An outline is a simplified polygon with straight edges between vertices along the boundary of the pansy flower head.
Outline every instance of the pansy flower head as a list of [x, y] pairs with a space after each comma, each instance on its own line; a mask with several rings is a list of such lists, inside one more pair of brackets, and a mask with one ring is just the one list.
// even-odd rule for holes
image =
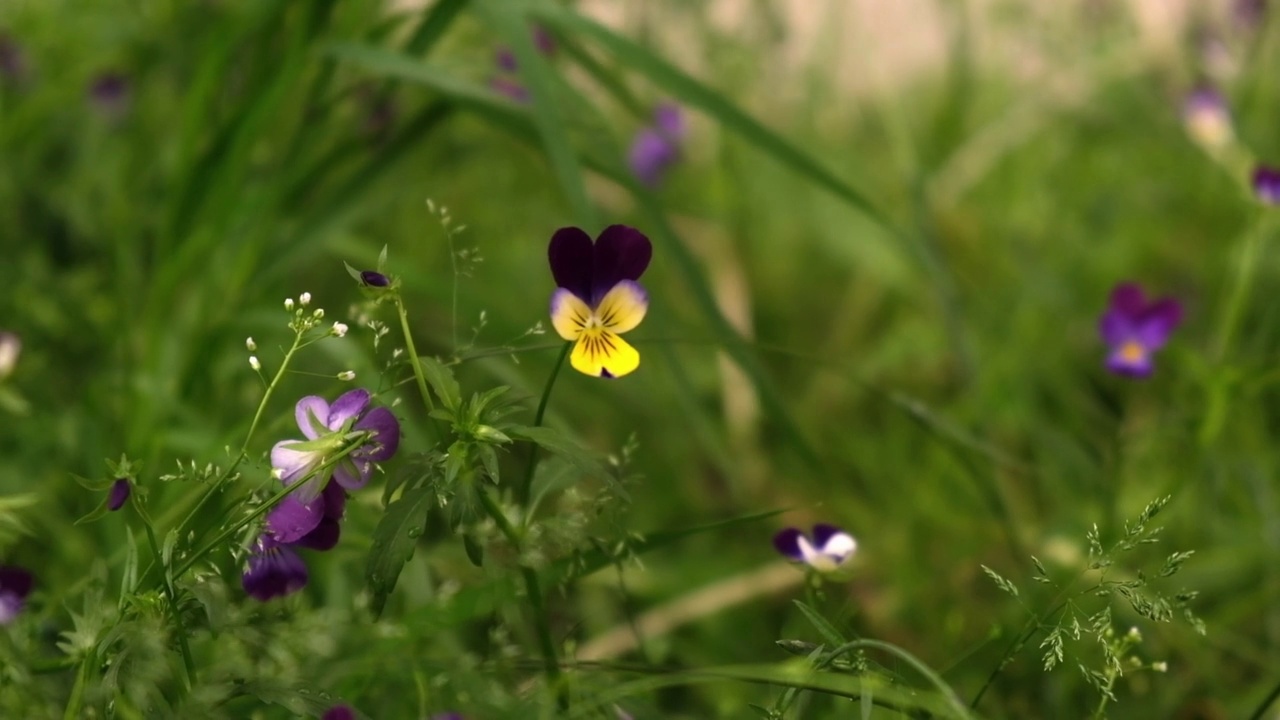
[[1215, 88], [1206, 85], [1195, 89], [1186, 96], [1183, 102], [1183, 123], [1188, 133], [1195, 142], [1207, 150], [1215, 150], [1223, 147], [1230, 142], [1234, 134], [1232, 119], [1226, 100]]
[[1255, 168], [1251, 178], [1252, 187], [1258, 200], [1269, 205], [1280, 205], [1280, 170], [1265, 165], [1261, 165]]
[[1180, 324], [1182, 317], [1182, 305], [1172, 297], [1148, 301], [1140, 287], [1132, 283], [1122, 283], [1113, 290], [1108, 308], [1099, 321], [1100, 336], [1110, 349], [1106, 362], [1107, 369], [1117, 374], [1132, 377], [1146, 377], [1154, 370], [1153, 354], [1165, 345], [1171, 333]]
[[[367, 484], [375, 463], [391, 459], [399, 445], [399, 423], [390, 411], [383, 407], [369, 408], [370, 394], [366, 390], [356, 389], [342, 395], [331, 404], [317, 396], [306, 396], [296, 404], [296, 419], [305, 440], [292, 440], [276, 443], [271, 452], [272, 467], [286, 486], [312, 475], [304, 486], [290, 493], [268, 514], [267, 525], [277, 540], [284, 543], [296, 542], [320, 526], [325, 518], [335, 519], [341, 516], [341, 502], [345, 501], [345, 490], [356, 490]], [[327, 463], [333, 463], [331, 470], [320, 472]], [[350, 443], [360, 443], [354, 450], [349, 450]]]
[[306, 587], [309, 577], [306, 565], [293, 548], [276, 540], [269, 534], [263, 534], [250, 550], [246, 568], [242, 575], [242, 586], [246, 593], [258, 600], [265, 602], [276, 597], [283, 597]]
[[0, 566], [0, 625], [8, 624], [20, 613], [33, 586], [34, 582], [32, 574], [28, 571], [22, 568], [14, 566]]
[[648, 303], [647, 293], [637, 281], [649, 264], [652, 252], [650, 240], [636, 229], [622, 225], [613, 225], [604, 229], [594, 243], [584, 231], [575, 227], [562, 228], [552, 236], [548, 252], [553, 277], [558, 287], [551, 298], [550, 309], [553, 325], [561, 337], [575, 343], [570, 359], [571, 365], [582, 373], [594, 376], [617, 378], [634, 371], [640, 364], [639, 352], [619, 336], [638, 326], [646, 314]]
[[847, 574], [849, 562], [857, 549], [857, 542], [852, 536], [836, 527], [828, 524], [818, 524], [813, 527], [812, 536], [807, 536], [798, 528], [787, 528], [777, 533], [774, 537], [775, 548], [788, 559], [805, 565], [821, 575], [839, 577]]

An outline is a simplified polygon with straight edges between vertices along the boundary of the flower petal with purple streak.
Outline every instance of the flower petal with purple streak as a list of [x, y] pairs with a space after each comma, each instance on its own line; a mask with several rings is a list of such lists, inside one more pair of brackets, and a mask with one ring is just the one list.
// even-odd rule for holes
[[379, 272], [368, 270], [360, 272], [360, 277], [363, 284], [370, 287], [388, 287], [390, 283], [389, 277]]
[[[321, 452], [315, 451], [294, 449], [301, 442], [294, 440], [278, 442], [272, 449], [270, 455], [272, 467], [280, 471], [281, 481], [286, 485], [290, 485], [308, 473], [317, 464], [324, 459]], [[308, 492], [304, 490], [299, 492]]]
[[285, 497], [267, 513], [266, 526], [274, 538], [281, 543], [293, 543], [305, 536], [317, 527], [325, 515], [326, 504], [323, 495], [307, 500], [301, 499], [296, 496], [306, 488], [302, 488]]
[[341, 704], [333, 707], [326, 711], [320, 720], [355, 720], [355, 714], [353, 709], [349, 705]]
[[773, 542], [775, 547], [779, 553], [794, 561], [803, 561], [803, 556], [800, 549], [799, 541], [802, 536], [802, 532], [796, 528], [787, 528], [774, 535]]
[[327, 422], [329, 430], [339, 430], [350, 420], [357, 417], [364, 412], [370, 402], [370, 394], [367, 390], [358, 388], [347, 392], [338, 397], [330, 407]]
[[367, 442], [372, 444], [357, 452], [361, 458], [375, 462], [382, 462], [391, 458], [396, 454], [400, 440], [400, 428], [398, 420], [391, 411], [384, 407], [378, 407], [369, 411], [353, 426], [354, 430], [372, 431], [373, 435]]
[[322, 435], [327, 434], [330, 409], [328, 402], [323, 398], [318, 396], [306, 396], [298, 401], [295, 407], [295, 419], [301, 431], [308, 440], [314, 440]]

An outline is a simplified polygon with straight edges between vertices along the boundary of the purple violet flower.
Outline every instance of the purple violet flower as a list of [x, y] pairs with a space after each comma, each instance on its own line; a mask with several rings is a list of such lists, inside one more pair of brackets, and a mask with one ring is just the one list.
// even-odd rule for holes
[[788, 559], [805, 565], [822, 575], [839, 576], [847, 572], [847, 565], [857, 549], [857, 543], [853, 537], [834, 526], [826, 524], [818, 524], [813, 527], [812, 539], [797, 528], [787, 528], [777, 533], [773, 540], [776, 549]]
[[1206, 149], [1218, 149], [1229, 143], [1234, 134], [1231, 115], [1226, 101], [1220, 93], [1211, 86], [1204, 85], [1189, 93], [1184, 99], [1182, 116], [1185, 128], [1192, 139]]
[[107, 510], [114, 512], [119, 510], [128, 500], [131, 494], [131, 481], [127, 478], [118, 478], [111, 486], [109, 490], [106, 505]]
[[390, 283], [389, 277], [377, 271], [366, 270], [359, 273], [361, 281], [365, 286], [372, 287], [388, 287]]
[[34, 584], [34, 579], [30, 572], [22, 568], [14, 566], [0, 566], [0, 625], [9, 624], [22, 610]]
[[263, 603], [275, 597], [283, 597], [302, 589], [307, 584], [309, 577], [306, 565], [291, 546], [280, 543], [268, 534], [262, 534], [251, 550], [242, 577], [242, 586], [246, 593]]
[[1274, 205], [1280, 204], [1280, 170], [1272, 167], [1260, 165], [1254, 171], [1252, 177], [1252, 184], [1256, 197], [1261, 201], [1267, 204]]
[[348, 705], [342, 703], [331, 708], [322, 716], [322, 720], [355, 720], [355, 715], [354, 710]]
[[619, 336], [637, 327], [645, 316], [648, 304], [648, 294], [637, 281], [650, 263], [652, 248], [649, 239], [636, 229], [622, 225], [612, 225], [602, 231], [594, 244], [587, 233], [576, 227], [561, 228], [552, 236], [548, 251], [550, 265], [557, 288], [552, 295], [550, 310], [553, 326], [563, 339], [576, 342], [570, 358], [571, 365], [584, 374], [615, 379], [634, 371], [640, 363], [639, 352]]
[[1170, 335], [1182, 320], [1182, 306], [1176, 299], [1167, 297], [1148, 302], [1139, 286], [1132, 283], [1124, 283], [1117, 286], [1112, 292], [1108, 309], [1101, 317], [1099, 327], [1101, 338], [1111, 348], [1105, 364], [1111, 372], [1124, 376], [1140, 378], [1149, 376], [1154, 369], [1153, 354], [1165, 345]]
[[93, 106], [105, 117], [111, 120], [120, 120], [128, 113], [132, 102], [132, 87], [128, 78], [121, 73], [113, 72], [106, 72], [96, 77], [91, 83], [88, 90], [88, 96]]
[[644, 128], [638, 132], [630, 148], [629, 155], [629, 164], [634, 175], [645, 185], [652, 188], [659, 184], [669, 167], [676, 163], [681, 157], [680, 145], [685, 133], [683, 118], [679, 107], [670, 103], [665, 103], [655, 108], [653, 125]]
[[[400, 428], [396, 417], [386, 408], [369, 408], [370, 393], [358, 388], [339, 396], [332, 405], [316, 395], [305, 397], [296, 404], [295, 413], [299, 427], [306, 439], [283, 441], [275, 445], [271, 452], [271, 461], [283, 484], [290, 485], [314, 473], [305, 486], [289, 494], [268, 513], [267, 526], [276, 539], [283, 543], [298, 542], [321, 525], [323, 520], [340, 518], [345, 497], [344, 490], [358, 490], [368, 483], [374, 464], [390, 459], [398, 449]], [[360, 442], [359, 447], [349, 453], [328, 470], [317, 472], [333, 457], [344, 451], [351, 442]]]

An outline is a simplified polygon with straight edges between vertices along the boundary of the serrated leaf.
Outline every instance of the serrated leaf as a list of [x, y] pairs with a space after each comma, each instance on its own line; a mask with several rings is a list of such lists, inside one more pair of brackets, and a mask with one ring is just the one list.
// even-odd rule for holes
[[838, 629], [813, 608], [798, 600], [792, 600], [795, 605], [829, 645], [834, 648], [844, 645], [847, 641]]
[[421, 355], [418, 359], [422, 367], [426, 380], [440, 400], [442, 405], [456, 415], [462, 401], [460, 387], [453, 374], [452, 370], [435, 358]]
[[366, 562], [366, 581], [371, 594], [370, 606], [375, 618], [380, 616], [405, 564], [412, 556], [418, 540], [425, 528], [429, 508], [435, 492], [428, 488], [415, 488], [404, 492], [401, 498], [388, 506], [372, 536], [372, 546]]

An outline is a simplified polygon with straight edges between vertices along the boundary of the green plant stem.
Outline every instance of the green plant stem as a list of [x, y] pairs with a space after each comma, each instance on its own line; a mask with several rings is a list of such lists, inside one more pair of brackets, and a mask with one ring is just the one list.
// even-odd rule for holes
[[1262, 720], [1266, 712], [1280, 696], [1280, 682], [1278, 682], [1259, 705], [1253, 713], [1249, 716], [1249, 720]]
[[194, 683], [196, 676], [195, 665], [190, 649], [185, 628], [181, 618], [180, 607], [172, 576], [163, 559], [163, 555], [155, 534], [152, 523], [137, 493], [133, 497], [133, 505], [142, 521], [156, 564], [160, 571], [164, 582], [177, 633], [179, 646], [185, 670], [184, 683], [188, 691]]
[[1258, 262], [1266, 236], [1271, 224], [1267, 221], [1271, 214], [1264, 212], [1252, 222], [1243, 239], [1243, 244], [1228, 302], [1219, 325], [1221, 333], [1216, 344], [1216, 356], [1220, 363], [1228, 352], [1246, 302], [1252, 288]]
[[94, 663], [95, 654], [91, 651], [82, 660], [63, 716], [64, 720], [80, 720], [84, 693], [91, 667]]
[[435, 408], [418, 354], [413, 340], [406, 309], [401, 298], [396, 294], [395, 302], [403, 336], [409, 356], [409, 361], [414, 373], [416, 382], [425, 407], [428, 413], [432, 412]]
[[[557, 690], [558, 700], [561, 710], [568, 710], [568, 695], [560, 691], [560, 669], [556, 651], [545, 609], [543, 593], [537, 571], [521, 562], [520, 570], [533, 611], [538, 642], [543, 659], [543, 670], [550, 687]], [[505, 514], [485, 488], [477, 486], [477, 494], [484, 508], [519, 555], [522, 547], [522, 540], [518, 531], [507, 518]]]
[[919, 674], [933, 684], [955, 712], [957, 717], [966, 720], [972, 715], [951, 687], [933, 670], [907, 651], [893, 644], [871, 639], [861, 639], [848, 642], [832, 651], [826, 658], [829, 662], [841, 655], [860, 649], [877, 649], [892, 654], [914, 668]]
[[[1024, 629], [1006, 651], [990, 674], [969, 705], [970, 709], [976, 709], [985, 693], [991, 686], [1000, 673], [1040, 629], [1045, 619], [1063, 609], [1069, 601], [1068, 597], [1056, 603], [1049, 611], [1033, 617], [1028, 620]], [[1074, 585], [1074, 581], [1066, 587], [1069, 588]]]
[[[566, 359], [572, 350], [573, 342], [569, 341], [563, 344], [561, 351], [545, 385], [536, 410], [533, 422], [533, 427], [538, 427], [542, 425], [553, 387]], [[526, 506], [530, 500], [532, 484], [539, 457], [539, 448], [537, 443], [531, 443], [529, 458], [527, 463], [525, 475], [519, 491], [518, 500], [522, 506]]]

